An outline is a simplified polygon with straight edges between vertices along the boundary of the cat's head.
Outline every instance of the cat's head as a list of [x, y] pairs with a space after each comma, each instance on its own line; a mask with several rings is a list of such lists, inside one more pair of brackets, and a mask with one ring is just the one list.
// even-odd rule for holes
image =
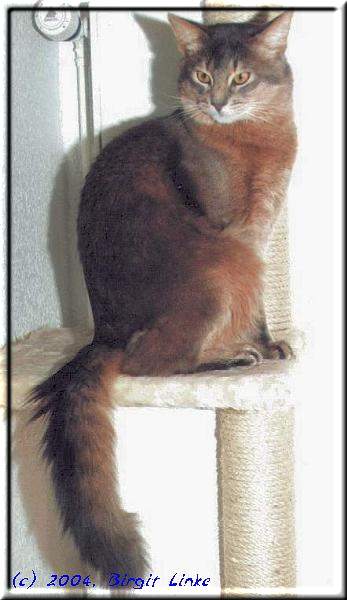
[[242, 120], [252, 120], [267, 121], [273, 113], [285, 110], [290, 106], [292, 81], [291, 72], [285, 57], [286, 44], [292, 15], [290, 11], [285, 11], [272, 21], [264, 25], [245, 23], [203, 25], [169, 14], [169, 19], [175, 35], [179, 49], [183, 56], [178, 85], [180, 99], [186, 114], [199, 122], [208, 124], [215, 123], [226, 124]]

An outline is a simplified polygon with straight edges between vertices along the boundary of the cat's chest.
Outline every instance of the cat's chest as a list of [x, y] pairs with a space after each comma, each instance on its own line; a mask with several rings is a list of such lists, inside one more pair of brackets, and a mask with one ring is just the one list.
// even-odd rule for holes
[[232, 148], [226, 152], [219, 152], [213, 148], [197, 148], [194, 152], [188, 151], [185, 157], [185, 165], [193, 180], [198, 202], [204, 214], [216, 225], [225, 226], [243, 212], [247, 204], [247, 200], [255, 180], [262, 168], [260, 164], [253, 160], [251, 155], [246, 155], [240, 148]]

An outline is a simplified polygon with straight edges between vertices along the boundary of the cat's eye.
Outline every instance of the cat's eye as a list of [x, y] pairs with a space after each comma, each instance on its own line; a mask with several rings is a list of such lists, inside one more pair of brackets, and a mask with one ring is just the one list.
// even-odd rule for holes
[[242, 85], [246, 83], [249, 79], [250, 77], [250, 73], [245, 71], [246, 72], [239, 72], [234, 75], [233, 80], [234, 81], [236, 85]]
[[199, 82], [206, 85], [211, 83], [211, 78], [206, 72], [199, 70], [196, 71], [196, 76]]

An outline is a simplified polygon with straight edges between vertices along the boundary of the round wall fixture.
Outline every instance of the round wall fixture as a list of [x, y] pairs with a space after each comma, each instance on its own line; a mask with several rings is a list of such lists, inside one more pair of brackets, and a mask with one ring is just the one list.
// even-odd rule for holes
[[38, 32], [51, 41], [68, 41], [77, 37], [80, 32], [81, 24], [79, 11], [70, 9], [72, 8], [65, 2], [59, 2], [53, 3], [50, 1], [41, 0], [34, 6], [42, 10], [35, 10], [33, 15], [34, 25]]

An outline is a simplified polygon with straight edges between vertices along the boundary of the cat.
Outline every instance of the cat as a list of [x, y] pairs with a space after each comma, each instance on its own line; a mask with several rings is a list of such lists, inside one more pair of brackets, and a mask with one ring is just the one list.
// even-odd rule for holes
[[70, 362], [34, 390], [31, 399], [35, 407], [33, 419], [45, 416], [48, 424], [43, 439], [44, 456], [51, 466], [55, 493], [65, 530], [71, 533], [83, 560], [101, 574], [106, 585], [109, 574], [116, 570], [135, 577], [143, 576], [148, 568], [147, 552], [134, 515], [123, 511], [118, 493], [112, 456], [114, 434], [109, 414], [113, 405], [109, 389], [117, 374], [163, 376], [256, 363], [265, 358], [287, 358], [292, 351], [285, 342], [273, 342], [267, 329], [262, 302], [263, 253], [270, 232], [285, 196], [296, 151], [296, 134], [292, 105], [292, 75], [285, 54], [292, 13], [286, 10], [268, 24], [250, 23], [203, 25], [172, 15], [168, 15], [182, 59], [178, 83], [179, 108], [169, 116], [153, 119], [127, 131], [106, 146], [92, 166], [83, 187], [78, 218], [78, 245], [95, 324], [94, 340]]

